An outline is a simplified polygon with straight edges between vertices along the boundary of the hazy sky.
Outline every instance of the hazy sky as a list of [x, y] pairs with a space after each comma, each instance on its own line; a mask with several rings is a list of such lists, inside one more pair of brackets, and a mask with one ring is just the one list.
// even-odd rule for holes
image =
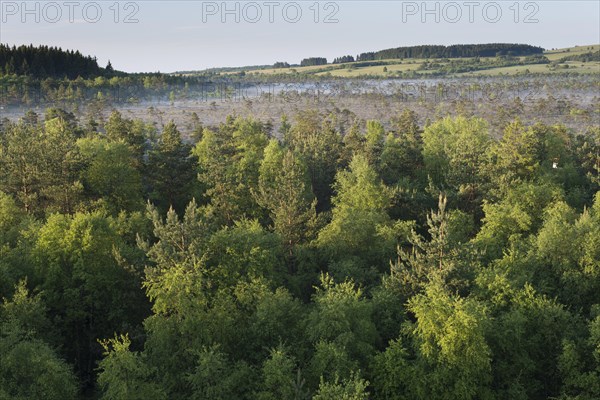
[[115, 68], [129, 72], [190, 70], [221, 66], [269, 64], [279, 60], [297, 64], [303, 57], [318, 56], [327, 57], [330, 61], [337, 56], [408, 45], [506, 42], [531, 44], [549, 48], [600, 43], [600, 1], [427, 1], [269, 1], [241, 2], [203, 1], [74, 1], [68, 0], [29, 2], [0, 0], [0, 41], [11, 44], [43, 44], [79, 50], [83, 53], [96, 56], [103, 67], [109, 58]]

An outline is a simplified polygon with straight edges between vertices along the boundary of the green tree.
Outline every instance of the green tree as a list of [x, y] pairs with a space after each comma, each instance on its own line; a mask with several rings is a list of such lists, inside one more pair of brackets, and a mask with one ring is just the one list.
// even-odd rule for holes
[[232, 398], [246, 399], [248, 394], [248, 379], [252, 378], [249, 368], [244, 362], [236, 363], [231, 363], [221, 351], [216, 347], [205, 348], [198, 352], [198, 364], [192, 374], [190, 374], [188, 379], [193, 389], [192, 399], [203, 400], [224, 400]]
[[53, 318], [53, 322], [60, 328], [60, 335], [67, 359], [73, 362], [79, 375], [85, 380], [91, 379], [95, 365], [95, 361], [100, 358], [101, 350], [95, 338], [110, 336], [115, 330], [123, 330], [131, 324], [140, 324], [148, 310], [134, 270], [129, 269], [126, 260], [120, 260], [119, 254], [125, 254], [125, 245], [116, 231], [113, 219], [104, 215], [100, 212], [88, 213], [79, 213], [72, 216], [53, 214], [39, 230], [32, 251], [35, 257], [35, 281], [43, 292], [43, 298]]
[[393, 223], [386, 211], [391, 204], [391, 192], [379, 179], [375, 171], [369, 165], [365, 156], [359, 154], [354, 156], [349, 171], [341, 171], [337, 174], [334, 188], [337, 194], [333, 199], [332, 221], [319, 232], [317, 244], [323, 251], [330, 263], [330, 269], [335, 274], [343, 276], [353, 276], [361, 281], [371, 281], [376, 270], [386, 264], [392, 255], [400, 237], [407, 233], [407, 223]]
[[356, 288], [352, 280], [336, 284], [329, 275], [323, 274], [321, 278], [321, 284], [313, 298], [315, 307], [308, 317], [307, 324], [307, 338], [317, 347], [311, 363], [311, 372], [313, 377], [317, 379], [324, 375], [329, 379], [333, 379], [336, 374], [341, 377], [349, 377], [349, 373], [360, 365], [364, 365], [378, 343], [378, 334], [372, 319], [372, 304], [364, 297], [361, 288]]
[[45, 315], [46, 311], [39, 296], [30, 297], [24, 283], [20, 283], [16, 290], [14, 296], [10, 301], [5, 299], [0, 309], [0, 369], [0, 398], [20, 400], [31, 399], [68, 400], [77, 398], [78, 386], [76, 379], [69, 365], [59, 357], [54, 349], [41, 338], [48, 333], [49, 322]]
[[386, 134], [383, 125], [378, 121], [370, 120], [366, 122], [365, 143], [365, 151], [368, 162], [369, 161], [370, 165], [379, 170], [379, 164]]
[[193, 166], [193, 160], [190, 155], [191, 147], [183, 142], [181, 135], [172, 120], [164, 128], [156, 145], [149, 154], [148, 163], [151, 192], [150, 197], [161, 209], [166, 210], [171, 207], [182, 212], [187, 204], [191, 199], [192, 187], [195, 176]]
[[542, 222], [543, 210], [550, 204], [563, 198], [562, 191], [555, 185], [546, 183], [540, 184], [525, 182], [521, 184], [514, 184], [507, 192], [503, 199], [497, 202], [484, 201], [483, 208], [484, 215], [482, 227], [474, 239], [474, 243], [485, 251], [488, 259], [499, 258], [505, 248], [510, 248], [512, 244], [519, 243], [525, 237], [538, 230]]
[[412, 375], [415, 379], [406, 383], [415, 398], [471, 399], [489, 396], [489, 385], [491, 381], [491, 369], [492, 353], [484, 335], [490, 322], [484, 305], [475, 299], [466, 299], [450, 294], [438, 281], [426, 286], [425, 293], [419, 294], [409, 300], [408, 308], [415, 315], [416, 321], [410, 330], [417, 358], [413, 365], [416, 370]]
[[284, 138], [284, 144], [301, 157], [306, 164], [314, 193], [317, 199], [317, 211], [329, 209], [332, 192], [331, 188], [342, 153], [342, 137], [329, 120], [323, 120], [315, 110], [302, 113], [298, 115], [295, 123]]
[[300, 393], [296, 393], [295, 380], [295, 360], [287, 354], [284, 348], [271, 349], [270, 357], [263, 363], [262, 370], [263, 380], [262, 389], [258, 394], [259, 400], [298, 399]]
[[259, 176], [259, 166], [263, 158], [263, 152], [268, 142], [263, 124], [253, 120], [249, 120], [228, 118], [225, 124], [221, 125], [218, 133], [205, 129], [202, 140], [194, 147], [194, 155], [198, 158], [199, 168], [198, 178], [205, 188], [205, 194], [215, 217], [221, 224], [230, 224], [243, 217], [262, 217], [261, 213], [251, 193], [257, 191]]
[[163, 389], [156, 382], [155, 371], [147, 365], [142, 355], [129, 349], [131, 343], [127, 335], [123, 335], [114, 339], [104, 340], [100, 342], [104, 350], [104, 358], [99, 364], [98, 384], [102, 389], [103, 393], [101, 398], [106, 400], [129, 399], [135, 400], [148, 399], [155, 400], [168, 399]]
[[390, 275], [383, 278], [383, 287], [396, 295], [402, 303], [421, 291], [431, 282], [443, 282], [453, 289], [463, 292], [467, 291], [477, 261], [469, 247], [454, 242], [456, 237], [460, 235], [461, 226], [457, 226], [449, 217], [454, 214], [446, 211], [447, 203], [446, 198], [440, 195], [437, 213], [432, 211], [427, 215], [428, 239], [419, 234], [413, 229], [408, 241], [411, 247], [407, 250], [399, 248], [397, 261], [390, 263]]
[[562, 398], [567, 399], [574, 399], [591, 400], [600, 396], [600, 316], [596, 316], [589, 324], [589, 336], [584, 340], [577, 343], [572, 340], [565, 340], [563, 343], [563, 350], [559, 360], [559, 366], [563, 380]]
[[123, 142], [111, 142], [101, 139], [86, 139], [77, 140], [77, 146], [86, 166], [82, 173], [84, 186], [96, 199], [106, 201], [109, 211], [116, 213], [122, 210], [129, 211], [140, 210], [143, 204], [142, 195], [142, 181], [131, 154], [131, 148]]
[[506, 126], [502, 139], [493, 146], [491, 150], [491, 154], [493, 158], [493, 170], [492, 174], [493, 180], [503, 190], [508, 189], [513, 181], [518, 180], [531, 179], [538, 169], [540, 162], [540, 150], [541, 145], [539, 139], [534, 130], [523, 125], [521, 121], [517, 119]]
[[58, 117], [46, 122], [45, 126], [34, 126], [22, 124], [10, 125], [0, 140], [0, 173], [2, 177], [0, 181], [0, 189], [7, 193], [13, 194], [25, 211], [38, 214], [47, 210], [52, 211], [72, 212], [76, 208], [82, 188], [77, 179], [80, 159], [75, 144], [75, 136], [68, 122]]
[[598, 213], [600, 209], [600, 195], [597, 194], [594, 205], [579, 215], [564, 202], [558, 202], [547, 207], [543, 214], [544, 220], [542, 225], [534, 239], [529, 258], [532, 265], [529, 270], [534, 272], [532, 279], [538, 288], [543, 288], [544, 292], [558, 297], [562, 303], [574, 310], [580, 309], [585, 313], [589, 312], [591, 306], [600, 302], [600, 271], [597, 266], [600, 258], [600, 219]]
[[321, 381], [317, 393], [313, 396], [313, 400], [366, 400], [369, 398], [367, 389], [369, 382], [362, 379], [357, 374], [353, 374], [350, 378], [341, 381], [337, 378], [330, 382]]
[[32, 220], [26, 217], [25, 212], [19, 208], [13, 197], [0, 191], [0, 296], [11, 297], [14, 287], [18, 281], [26, 277], [32, 272], [31, 264], [28, 259], [30, 257], [29, 240], [23, 239], [23, 232], [28, 230], [27, 228], [34, 224]]
[[511, 277], [510, 264], [517, 264], [512, 268], [519, 268], [518, 255], [512, 254], [496, 267], [488, 270], [482, 270], [477, 279], [479, 296], [488, 300], [488, 312], [492, 322], [488, 327], [486, 337], [494, 359], [492, 372], [493, 376], [492, 386], [496, 395], [504, 398], [527, 399], [545, 399], [559, 395], [561, 382], [558, 360], [562, 350], [563, 340], [572, 338], [575, 332], [581, 332], [583, 326], [558, 302], [537, 292], [530, 284], [520, 283], [521, 279]]
[[152, 136], [151, 128], [139, 120], [134, 120], [123, 118], [121, 113], [116, 110], [112, 112], [104, 126], [107, 138], [113, 141], [120, 141], [125, 143], [131, 147], [131, 156], [134, 160], [134, 166], [140, 171], [143, 164], [143, 160], [146, 149], [146, 140]]
[[316, 223], [316, 201], [311, 191], [306, 168], [290, 150], [285, 151], [281, 149], [276, 141], [272, 140], [265, 150], [265, 157], [261, 163], [258, 190], [256, 197], [259, 204], [269, 210], [274, 231], [281, 236], [286, 250], [287, 260], [290, 272], [294, 273], [296, 269], [294, 257], [296, 247], [306, 240], [311, 238], [311, 232], [314, 228]]
[[476, 117], [468, 118], [460, 116], [455, 118], [448, 117], [434, 123], [426, 128], [423, 134], [423, 155], [426, 169], [434, 184], [440, 189], [448, 189], [455, 193], [459, 194], [466, 200], [476, 204], [484, 189], [485, 179], [486, 153], [491, 141], [488, 131], [488, 126], [485, 120]]
[[410, 363], [409, 353], [403, 345], [402, 340], [399, 338], [389, 342], [388, 346], [383, 352], [376, 355], [373, 361], [373, 387], [377, 398], [393, 400], [409, 399], [412, 394], [409, 389], [410, 382], [419, 378], [412, 375], [416, 372]]

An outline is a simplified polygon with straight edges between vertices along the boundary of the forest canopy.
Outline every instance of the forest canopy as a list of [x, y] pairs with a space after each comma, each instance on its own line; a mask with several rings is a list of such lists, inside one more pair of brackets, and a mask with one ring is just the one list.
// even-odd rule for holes
[[279, 129], [254, 117], [229, 117], [216, 126], [204, 126], [197, 114], [186, 124], [150, 124], [113, 111], [106, 119], [81, 121], [70, 111], [52, 107], [42, 116], [30, 110], [17, 121], [2, 120], [0, 129], [0, 399], [254, 399], [374, 400], [427, 399], [599, 399], [600, 391], [600, 129], [594, 124], [578, 129], [515, 118], [505, 123], [501, 137], [490, 134], [490, 121], [476, 115], [441, 116], [422, 124], [414, 110], [404, 109], [388, 121], [343, 119], [341, 114], [306, 110], [281, 121]]
[[0, 74], [30, 75], [37, 78], [62, 78], [75, 79], [79, 77], [86, 78], [94, 78], [100, 76], [112, 76], [115, 72], [109, 62], [106, 68], [99, 68], [96, 57], [86, 56], [82, 55], [79, 51], [67, 50], [58, 47], [25, 45], [17, 46], [0, 43]]

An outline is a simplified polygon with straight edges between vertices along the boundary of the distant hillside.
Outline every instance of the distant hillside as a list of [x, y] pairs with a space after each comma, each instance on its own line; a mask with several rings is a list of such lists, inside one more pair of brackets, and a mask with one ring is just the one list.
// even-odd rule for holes
[[363, 53], [357, 56], [357, 61], [415, 58], [425, 59], [430, 58], [449, 58], [472, 57], [489, 57], [506, 55], [511, 56], [525, 56], [544, 53], [544, 49], [540, 47], [522, 44], [492, 43], [494, 44], [471, 44], [446, 46], [440, 45], [426, 45], [403, 47]]
[[559, 60], [561, 62], [574, 61], [585, 62], [600, 61], [600, 50], [597, 51], [578, 54], [568, 56], [564, 57]]
[[92, 78], [98, 76], [111, 76], [115, 74], [110, 64], [105, 68], [100, 68], [95, 57], [81, 55], [80, 51], [66, 50], [57, 47], [24, 45], [18, 47], [0, 44], [0, 75], [4, 74], [29, 75], [38, 78], [44, 78], [48, 77], [76, 79], [79, 75], [83, 78]]
[[252, 66], [234, 67], [215, 67], [202, 70], [190, 70], [176, 71], [171, 74], [178, 75], [188, 75], [197, 74], [200, 72], [209, 74], [213, 74], [233, 72], [252, 71], [273, 68], [273, 65], [250, 65]]

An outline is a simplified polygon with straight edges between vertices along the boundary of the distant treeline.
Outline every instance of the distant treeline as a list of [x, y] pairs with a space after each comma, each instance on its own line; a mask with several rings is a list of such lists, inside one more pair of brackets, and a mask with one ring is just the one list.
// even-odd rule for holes
[[9, 75], [28, 75], [40, 78], [50, 77], [75, 79], [80, 76], [83, 78], [112, 75], [114, 72], [109, 64], [106, 69], [99, 67], [96, 57], [86, 56], [82, 55], [79, 51], [67, 50], [63, 50], [59, 47], [24, 45], [11, 47], [7, 44], [0, 44], [0, 75], [4, 74]]
[[322, 65], [326, 65], [327, 63], [327, 59], [322, 57], [310, 57], [312, 58], [307, 58], [302, 60], [300, 66], [309, 66]]
[[576, 55], [572, 55], [564, 57], [560, 59], [560, 62], [573, 61], [587, 62], [594, 61], [600, 61], [600, 50], [599, 50], [595, 52], [590, 52]]
[[447, 58], [470, 57], [488, 57], [508, 55], [513, 56], [523, 56], [543, 53], [544, 49], [540, 47], [521, 44], [512, 44], [496, 43], [494, 44], [482, 44], [460, 45], [442, 46], [444, 45], [427, 45], [404, 47], [383, 50], [375, 52], [369, 52], [363, 53], [357, 56], [357, 61], [412, 58]]
[[346, 55], [346, 56], [339, 57], [334, 59], [332, 64], [336, 64], [354, 62], [355, 60], [355, 58], [354, 57], [350, 55]]

